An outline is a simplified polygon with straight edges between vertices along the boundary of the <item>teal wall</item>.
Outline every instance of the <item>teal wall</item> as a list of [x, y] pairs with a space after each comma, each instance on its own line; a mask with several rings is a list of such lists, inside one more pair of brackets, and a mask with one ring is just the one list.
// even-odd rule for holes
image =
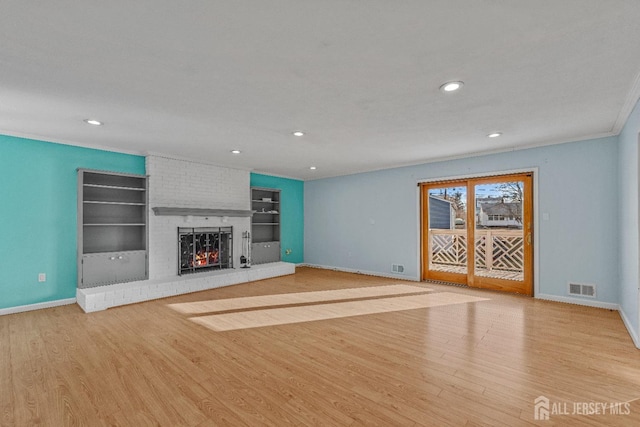
[[[281, 260], [294, 263], [303, 263], [304, 257], [304, 182], [297, 180], [277, 177], [273, 176], [251, 173], [250, 178], [250, 185], [253, 187], [261, 187], [272, 188], [281, 190]], [[291, 249], [291, 254], [286, 254], [286, 249]]]
[[[77, 235], [77, 167], [140, 174], [145, 174], [145, 157], [123, 154], [0, 135], [0, 309], [75, 297], [77, 282], [76, 259]], [[43, 283], [38, 282], [38, 273], [46, 273], [48, 279]]]

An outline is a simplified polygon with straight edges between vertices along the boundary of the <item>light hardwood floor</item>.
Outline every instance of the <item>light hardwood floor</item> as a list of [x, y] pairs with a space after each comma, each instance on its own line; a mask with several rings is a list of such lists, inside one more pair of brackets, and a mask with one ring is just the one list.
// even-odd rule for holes
[[[295, 275], [110, 309], [86, 315], [75, 305], [4, 316], [0, 316], [0, 426], [207, 426], [230, 425], [426, 426], [611, 425], [640, 426], [640, 386], [640, 354], [629, 337], [617, 312], [537, 300], [528, 297], [426, 283], [417, 283], [299, 267]], [[249, 327], [219, 332], [195, 322], [197, 317], [269, 309], [306, 306], [311, 310], [325, 304], [341, 317], [298, 323], [295, 317], [275, 326]], [[392, 285], [416, 286], [416, 296], [428, 302], [431, 294], [448, 293], [474, 297], [426, 307], [376, 313], [344, 317], [342, 302], [376, 300], [378, 306], [395, 297], [371, 288]], [[233, 298], [347, 289], [368, 288], [361, 296], [353, 291], [329, 293], [326, 301], [314, 294], [297, 302], [287, 297], [281, 306], [277, 297], [234, 300], [230, 310], [207, 313], [206, 301]], [[557, 409], [570, 412], [586, 403], [630, 402], [620, 408], [629, 415], [612, 415], [608, 406], [605, 415], [559, 415]], [[549, 399], [552, 413], [548, 421], [534, 421], [534, 400], [541, 395]], [[404, 288], [401, 298], [413, 295]], [[195, 313], [184, 307], [199, 306]]]

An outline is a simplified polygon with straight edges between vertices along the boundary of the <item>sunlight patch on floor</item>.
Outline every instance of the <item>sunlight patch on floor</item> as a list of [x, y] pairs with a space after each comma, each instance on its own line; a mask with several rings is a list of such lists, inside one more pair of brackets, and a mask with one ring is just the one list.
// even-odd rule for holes
[[475, 302], [488, 300], [488, 298], [481, 298], [460, 294], [445, 292], [354, 301], [292, 307], [278, 308], [219, 314], [191, 318], [192, 321], [215, 331], [224, 331], [316, 321], [382, 313]]
[[304, 292], [268, 295], [224, 299], [171, 304], [167, 305], [172, 309], [185, 314], [196, 314], [264, 307], [342, 300], [417, 293], [429, 292], [431, 290], [423, 287], [404, 285], [391, 285], [387, 286], [366, 287], [334, 290]]

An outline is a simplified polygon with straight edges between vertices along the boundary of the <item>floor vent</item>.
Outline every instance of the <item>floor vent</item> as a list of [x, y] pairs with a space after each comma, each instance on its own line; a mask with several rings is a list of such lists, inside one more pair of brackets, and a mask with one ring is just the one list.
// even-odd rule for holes
[[569, 286], [569, 294], [574, 295], [592, 297], [596, 298], [596, 289], [595, 285], [587, 284], [569, 283], [568, 288]]
[[396, 264], [392, 264], [392, 272], [395, 273], [403, 273], [404, 271], [404, 265]]

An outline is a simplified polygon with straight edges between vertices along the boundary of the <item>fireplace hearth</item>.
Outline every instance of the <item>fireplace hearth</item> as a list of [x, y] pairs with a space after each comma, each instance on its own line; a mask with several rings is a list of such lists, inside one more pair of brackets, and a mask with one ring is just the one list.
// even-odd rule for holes
[[178, 230], [179, 255], [178, 258], [178, 274], [180, 275], [210, 270], [228, 269], [233, 268], [233, 227], [180, 228]]

